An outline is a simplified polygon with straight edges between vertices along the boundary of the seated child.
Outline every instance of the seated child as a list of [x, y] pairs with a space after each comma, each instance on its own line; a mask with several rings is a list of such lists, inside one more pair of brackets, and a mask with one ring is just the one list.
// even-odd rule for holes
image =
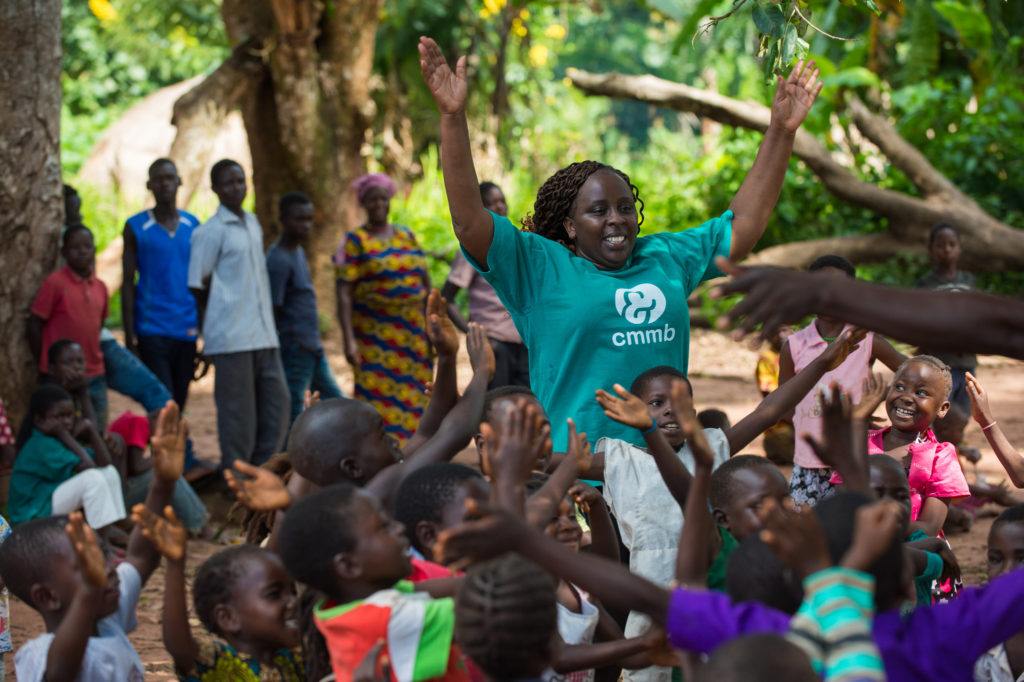
[[[1024, 561], [1024, 504], [1005, 509], [994, 521], [988, 535], [987, 564], [988, 580], [992, 581], [1011, 572], [1019, 573]], [[999, 682], [1019, 680], [1024, 674], [1024, 630], [1019, 630], [1007, 636], [1004, 641], [992, 647], [980, 657], [974, 666], [974, 682]]]
[[[384, 655], [388, 655], [395, 679], [415, 681], [429, 679], [468, 680], [467, 668], [454, 638], [454, 603], [450, 596], [434, 599], [428, 593], [453, 595], [458, 581], [446, 579], [411, 584], [405, 580], [412, 570], [403, 527], [388, 516], [375, 496], [348, 483], [339, 483], [310, 494], [297, 501], [286, 513], [280, 527], [279, 546], [284, 565], [293, 578], [324, 596], [314, 604], [312, 623], [323, 636], [336, 680], [350, 680], [357, 666], [380, 639], [385, 639]], [[322, 660], [307, 648], [305, 652], [308, 678], [321, 679], [309, 673], [321, 672]]]
[[[31, 520], [17, 527], [0, 549], [0, 576], [13, 594], [39, 613], [47, 631], [24, 644], [15, 655], [16, 678], [29, 682], [54, 679], [67, 680], [144, 680], [144, 668], [127, 635], [136, 625], [135, 612], [141, 590], [159, 562], [159, 555], [138, 527], [132, 531], [125, 559], [115, 565], [111, 553], [104, 551], [80, 513], [74, 512], [68, 517], [53, 517]], [[156, 472], [145, 506], [151, 511], [159, 511], [168, 504], [175, 481], [180, 477], [184, 461], [185, 426], [173, 404], [162, 412], [154, 442], [154, 468]]]
[[121, 476], [112, 464], [105, 442], [91, 422], [85, 422], [86, 432], [91, 443], [94, 460], [70, 433], [76, 424], [71, 395], [55, 384], [42, 384], [32, 395], [28, 412], [19, 431], [18, 453], [11, 479], [9, 505], [11, 520], [15, 525], [56, 514], [63, 515], [78, 509], [84, 509], [87, 521], [96, 529], [103, 529], [126, 517]]
[[[126, 412], [110, 424], [108, 429], [110, 433], [120, 436], [126, 446], [126, 473], [125, 498], [127, 506], [132, 506], [143, 501], [153, 475], [149, 446], [153, 423], [158, 415], [152, 412], [148, 417]], [[176, 483], [171, 502], [171, 506], [188, 531], [195, 536], [203, 533], [208, 517], [206, 507], [186, 479], [183, 477]]]
[[507, 555], [474, 565], [468, 572], [455, 600], [455, 636], [465, 654], [492, 680], [538, 680], [549, 668], [554, 652], [557, 623], [554, 583], [550, 575], [535, 565], [514, 554]]
[[[907, 360], [898, 368], [885, 399], [886, 412], [891, 426], [870, 431], [868, 435], [868, 453], [874, 455], [888, 455], [898, 460], [906, 471], [911, 490], [911, 528], [919, 528], [932, 538], [939, 534], [946, 519], [949, 503], [955, 499], [968, 496], [970, 492], [952, 443], [939, 443], [931, 429], [936, 419], [944, 416], [949, 409], [950, 376], [948, 367], [933, 356], [919, 355]], [[834, 475], [832, 483], [841, 483], [841, 477]]]
[[220, 679], [299, 680], [303, 678], [303, 665], [296, 651], [300, 638], [296, 590], [279, 557], [270, 551], [249, 545], [241, 545], [222, 550], [205, 561], [196, 574], [193, 586], [194, 610], [206, 630], [219, 639], [198, 641], [193, 637], [186, 606], [185, 561], [188, 533], [169, 508], [160, 517], [140, 505], [133, 512], [133, 518], [167, 561], [162, 624], [164, 645], [172, 657], [178, 679], [189, 681]]
[[[818, 401], [819, 392], [816, 388], [837, 383], [857, 401], [861, 399], [862, 385], [870, 376], [872, 365], [877, 359], [894, 371], [905, 358], [890, 343], [880, 336], [869, 333], [860, 345], [859, 350], [850, 354], [842, 363], [819, 378], [819, 384], [813, 390], [805, 391], [792, 413], [793, 428], [797, 436], [794, 445], [794, 466], [790, 483], [793, 500], [798, 506], [813, 505], [831, 491], [830, 471], [802, 438], [803, 433], [817, 437], [821, 435], [821, 407]], [[782, 347], [780, 362], [780, 387], [784, 385], [821, 353], [847, 326], [840, 320], [820, 315], [804, 328], [790, 335]], [[810, 271], [825, 271], [840, 277], [856, 278], [855, 267], [847, 259], [834, 255], [826, 255], [815, 260], [809, 267]]]

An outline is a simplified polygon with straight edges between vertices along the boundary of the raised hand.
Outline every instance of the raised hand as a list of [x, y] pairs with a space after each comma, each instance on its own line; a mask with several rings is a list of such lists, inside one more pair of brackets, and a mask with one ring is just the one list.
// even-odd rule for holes
[[813, 61], [805, 63], [801, 59], [785, 80], [779, 75], [777, 90], [771, 106], [771, 124], [780, 126], [787, 132], [794, 133], [804, 121], [813, 103], [823, 86], [823, 82], [818, 79], [819, 72]]
[[683, 381], [676, 379], [672, 383], [670, 395], [673, 411], [688, 442], [695, 461], [695, 466], [710, 470], [714, 465], [714, 454], [708, 442], [702, 426], [696, 416], [689, 389]]
[[455, 114], [464, 110], [468, 92], [468, 82], [466, 72], [466, 56], [458, 57], [454, 71], [449, 66], [436, 42], [430, 37], [421, 37], [419, 41], [420, 65], [424, 80], [442, 114]]
[[842, 477], [845, 486], [851, 489], [866, 492], [870, 491], [867, 457], [867, 436], [865, 421], [855, 417], [849, 396], [841, 388], [838, 383], [833, 382], [827, 391], [822, 390], [819, 399], [822, 409], [824, 441], [819, 440], [807, 434], [802, 436], [822, 461], [837, 471]]
[[241, 478], [230, 470], [224, 470], [224, 477], [230, 489], [234, 492], [239, 503], [252, 511], [263, 512], [285, 509], [291, 505], [291, 497], [285, 484], [279, 476], [267, 469], [255, 466], [241, 460], [236, 459], [233, 464], [234, 468], [248, 478]]
[[842, 566], [856, 570], [866, 571], [890, 548], [902, 525], [904, 512], [902, 506], [894, 500], [885, 499], [860, 507], [856, 513], [853, 541], [840, 562]]
[[525, 482], [538, 461], [542, 461], [550, 448], [550, 425], [545, 423], [539, 409], [533, 402], [521, 399], [511, 403], [493, 423], [481, 423], [481, 432], [487, 443], [487, 450], [490, 455], [490, 466], [496, 477], [517, 482]]
[[496, 368], [496, 362], [493, 349], [483, 327], [476, 323], [470, 322], [467, 336], [467, 350], [474, 373], [483, 371], [487, 372], [488, 380], [493, 379]]
[[824, 531], [815, 513], [809, 509], [798, 511], [784, 507], [772, 498], [767, 498], [757, 513], [764, 526], [759, 535], [760, 539], [771, 548], [781, 561], [803, 577], [824, 569], [832, 564]]
[[644, 431], [650, 430], [653, 421], [646, 405], [640, 398], [632, 394], [619, 384], [615, 384], [612, 389], [619, 395], [618, 399], [602, 389], [597, 390], [595, 394], [597, 402], [601, 405], [606, 416], [622, 424]]
[[722, 257], [718, 257], [715, 264], [724, 273], [732, 277], [730, 281], [711, 290], [710, 297], [715, 299], [739, 293], [747, 295], [715, 324], [720, 329], [736, 328], [732, 336], [736, 341], [752, 333], [759, 325], [763, 325], [756, 337], [767, 343], [782, 325], [797, 321], [818, 310], [824, 287], [820, 285], [832, 276], [826, 273], [809, 273], [768, 266], [741, 267]]
[[523, 521], [514, 513], [468, 498], [465, 503], [466, 517], [475, 519], [440, 533], [434, 549], [434, 560], [457, 571], [464, 570], [474, 563], [493, 558], [514, 549], [516, 539], [529, 530]]
[[867, 331], [859, 328], [848, 328], [843, 330], [833, 343], [829, 345], [823, 353], [828, 362], [827, 372], [837, 369], [849, 356], [854, 351], [859, 347], [861, 341], [866, 337]]
[[877, 408], [884, 399], [888, 391], [888, 385], [881, 373], [875, 373], [864, 380], [862, 394], [859, 402], [854, 405], [852, 412], [852, 416], [857, 419], [867, 420], [871, 418]]
[[653, 626], [640, 636], [645, 643], [650, 661], [653, 665], [667, 667], [676, 667], [682, 665], [682, 654], [672, 646], [664, 629]]
[[996, 421], [991, 409], [987, 393], [978, 380], [969, 371], [966, 375], [966, 387], [971, 403], [972, 415], [974, 419], [981, 427], [985, 428]]
[[180, 415], [178, 407], [174, 402], [169, 400], [161, 410], [157, 419], [155, 432], [151, 438], [150, 444], [153, 458], [153, 466], [154, 472], [158, 478], [168, 483], [177, 481], [183, 473], [186, 443], [187, 421]]
[[579, 509], [589, 515], [592, 506], [603, 504], [603, 498], [600, 492], [595, 488], [585, 483], [578, 482], [569, 488], [568, 495], [571, 496]]
[[171, 506], [166, 506], [163, 511], [163, 517], [159, 516], [142, 504], [137, 504], [132, 508], [131, 515], [132, 521], [139, 526], [143, 536], [150, 541], [160, 554], [170, 561], [181, 561], [184, 557], [188, 540], [188, 532], [176, 516]]
[[572, 458], [576, 461], [577, 471], [582, 472], [590, 471], [593, 465], [593, 453], [586, 433], [577, 433], [575, 422], [571, 418], [567, 420], [569, 432], [567, 456]]
[[86, 584], [96, 590], [101, 590], [107, 586], [107, 572], [106, 559], [93, 529], [86, 524], [82, 513], [77, 511], [69, 514], [68, 522], [65, 526], [65, 532], [70, 540], [78, 562], [79, 568], [85, 580]]
[[455, 356], [459, 348], [459, 338], [457, 329], [449, 316], [447, 308], [447, 302], [437, 289], [432, 289], [427, 299], [427, 332], [430, 340], [438, 354], [442, 355]]

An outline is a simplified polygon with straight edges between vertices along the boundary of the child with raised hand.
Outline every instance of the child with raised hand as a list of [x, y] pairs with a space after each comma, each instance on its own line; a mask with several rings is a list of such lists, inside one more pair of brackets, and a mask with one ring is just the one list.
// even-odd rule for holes
[[61, 515], [82, 508], [91, 526], [103, 532], [125, 516], [121, 474], [113, 465], [104, 440], [91, 422], [83, 422], [92, 448], [92, 456], [85, 450], [72, 433], [76, 420], [71, 396], [57, 384], [43, 384], [32, 394], [28, 412], [22, 424], [18, 439], [18, 453], [11, 479], [9, 507], [11, 520], [15, 525], [56, 514]]
[[[1019, 572], [1024, 563], [1024, 505], [1018, 505], [1005, 510], [994, 520], [989, 532], [987, 546], [987, 570], [989, 582], [1010, 572]], [[1024, 629], [1011, 634], [1002, 642], [994, 646], [980, 657], [974, 667], [974, 682], [1014, 682], [1024, 676]]]
[[[888, 455], [898, 460], [906, 471], [911, 490], [911, 520], [913, 528], [919, 528], [932, 537], [939, 534], [946, 519], [949, 503], [955, 499], [968, 496], [970, 492], [953, 444], [938, 442], [931, 428], [936, 419], [943, 417], [951, 407], [948, 398], [951, 385], [949, 368], [935, 357], [920, 354], [905, 361], [897, 370], [885, 398], [885, 407], [891, 426], [868, 431], [868, 453], [872, 455]], [[833, 485], [843, 480], [837, 473], [832, 478]]]
[[[820, 408], [817, 391], [806, 391], [791, 413], [796, 438], [794, 448], [794, 467], [790, 482], [792, 496], [796, 504], [812, 506], [829, 493], [832, 485], [830, 481], [831, 473], [802, 439], [800, 434], [809, 433], [816, 436], [821, 434]], [[855, 401], [859, 400], [862, 383], [869, 377], [873, 363], [878, 360], [894, 371], [906, 358], [881, 336], [872, 333], [867, 335], [859, 349], [821, 378], [821, 385], [827, 385], [836, 382], [852, 394]], [[789, 336], [782, 347], [780, 362], [780, 386], [783, 386], [811, 361], [847, 327], [846, 322], [821, 314], [805, 327]], [[838, 279], [856, 279], [855, 267], [847, 260], [839, 256], [827, 255], [814, 260], [808, 271], [828, 273]]]
[[206, 630], [220, 639], [199, 642], [193, 637], [186, 607], [185, 563], [188, 534], [169, 505], [160, 516], [138, 504], [132, 511], [133, 519], [166, 560], [166, 570], [162, 625], [164, 645], [172, 657], [178, 678], [185, 681], [256, 680], [291, 682], [304, 679], [301, 657], [296, 650], [299, 643], [298, 608], [295, 586], [277, 554], [249, 545], [232, 547], [213, 555], [198, 569], [193, 586], [195, 612]]
[[[55, 517], [33, 520], [18, 527], [0, 548], [0, 575], [13, 594], [40, 613], [48, 631], [25, 644], [14, 657], [18, 680], [143, 680], [144, 668], [126, 634], [136, 627], [135, 613], [141, 590], [159, 563], [159, 554], [137, 527], [130, 536], [125, 560], [115, 565], [110, 553], [101, 549], [91, 528], [85, 527], [81, 514], [73, 513], [69, 518]], [[154, 512], [168, 505], [176, 481], [181, 476], [184, 460], [186, 426], [172, 401], [161, 413], [153, 443], [155, 475], [144, 506]]]
[[979, 425], [986, 439], [1015, 487], [1024, 489], [1024, 456], [1009, 442], [997, 421], [992, 410], [987, 393], [981, 384], [971, 373], [966, 372], [966, 388], [971, 404], [971, 411], [973, 418]]

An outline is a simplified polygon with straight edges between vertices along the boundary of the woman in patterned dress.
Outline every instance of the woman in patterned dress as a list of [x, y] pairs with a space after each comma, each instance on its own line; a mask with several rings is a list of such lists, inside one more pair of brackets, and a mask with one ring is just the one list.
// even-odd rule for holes
[[352, 185], [367, 216], [366, 224], [346, 234], [335, 255], [338, 310], [346, 357], [355, 374], [355, 397], [373, 405], [383, 417], [388, 432], [403, 442], [414, 433], [427, 400], [426, 383], [431, 380], [431, 362], [425, 326], [425, 305], [430, 286], [424, 254], [409, 228], [388, 223], [390, 200], [396, 190], [394, 182], [385, 174], [362, 175]]

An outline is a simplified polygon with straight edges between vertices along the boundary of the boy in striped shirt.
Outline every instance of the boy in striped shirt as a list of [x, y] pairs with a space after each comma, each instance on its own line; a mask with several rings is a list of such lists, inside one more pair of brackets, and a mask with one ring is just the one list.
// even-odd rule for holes
[[460, 579], [427, 580], [414, 585], [406, 580], [412, 569], [408, 553], [408, 543], [402, 525], [389, 517], [376, 497], [347, 483], [327, 487], [296, 502], [286, 513], [280, 530], [279, 549], [287, 570], [295, 579], [326, 596], [314, 606], [312, 621], [325, 641], [336, 682], [350, 682], [358, 665], [382, 639], [385, 643], [380, 653], [388, 657], [391, 679], [397, 682], [413, 682], [435, 678], [452, 682], [469, 681], [466, 664], [454, 640], [454, 595]]

